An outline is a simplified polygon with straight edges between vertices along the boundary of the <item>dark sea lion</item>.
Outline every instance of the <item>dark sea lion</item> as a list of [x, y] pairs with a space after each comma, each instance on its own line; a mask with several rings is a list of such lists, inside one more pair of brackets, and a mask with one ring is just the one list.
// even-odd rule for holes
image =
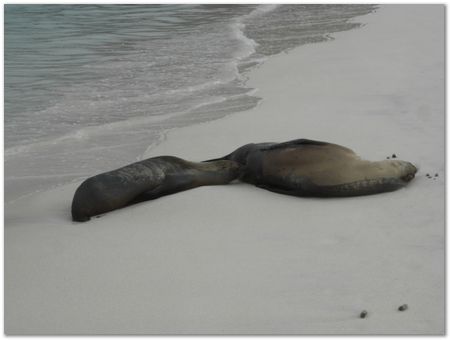
[[140, 161], [115, 170], [97, 175], [87, 179], [79, 186], [75, 193], [72, 204], [72, 217], [74, 221], [87, 221], [93, 216], [124, 207], [131, 204], [157, 198], [163, 196], [201, 186], [226, 184], [238, 177], [240, 168], [239, 164], [233, 161], [226, 160], [204, 163], [196, 163], [170, 156], [161, 156]]
[[236, 161], [242, 165], [241, 180], [274, 192], [298, 196], [337, 197], [366, 195], [393, 191], [405, 186], [414, 176], [417, 171], [416, 167], [408, 162], [397, 160], [386, 160], [375, 162], [363, 160], [351, 150], [342, 146], [325, 142], [302, 139], [281, 143], [271, 143], [247, 144], [221, 159]]

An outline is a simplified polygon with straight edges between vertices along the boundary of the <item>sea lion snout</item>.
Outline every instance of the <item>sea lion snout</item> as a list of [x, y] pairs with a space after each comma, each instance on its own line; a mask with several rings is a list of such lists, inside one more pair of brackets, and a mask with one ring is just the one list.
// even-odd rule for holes
[[403, 161], [399, 161], [401, 164], [401, 172], [402, 172], [400, 177], [403, 181], [408, 182], [415, 178], [415, 174], [417, 173], [417, 168], [412, 163]]
[[415, 174], [413, 173], [409, 173], [411, 174], [408, 174], [402, 177], [401, 179], [405, 181], [406, 182], [408, 182], [412, 180], [415, 176]]

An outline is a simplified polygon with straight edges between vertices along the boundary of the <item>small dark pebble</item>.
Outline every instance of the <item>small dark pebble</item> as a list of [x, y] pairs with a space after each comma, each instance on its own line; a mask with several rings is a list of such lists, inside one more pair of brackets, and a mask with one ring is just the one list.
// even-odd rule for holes
[[387, 157], [387, 159], [390, 159], [390, 157]]
[[431, 177], [428, 172], [426, 175], [426, 177]]
[[438, 177], [438, 173], [437, 173], [433, 176]]
[[397, 158], [396, 154], [394, 154], [393, 153], [392, 158]]
[[366, 318], [368, 314], [368, 312], [364, 310], [360, 313], [360, 318]]
[[399, 311], [404, 311], [408, 309], [408, 305], [406, 304], [404, 304], [399, 307], [398, 308]]

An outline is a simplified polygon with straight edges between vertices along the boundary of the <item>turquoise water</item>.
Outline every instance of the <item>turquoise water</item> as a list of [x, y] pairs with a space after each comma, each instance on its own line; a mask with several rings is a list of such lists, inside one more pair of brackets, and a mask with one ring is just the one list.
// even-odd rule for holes
[[5, 187], [7, 200], [35, 191], [76, 180], [138, 160], [149, 146], [159, 141], [167, 129], [217, 118], [253, 107], [260, 101], [246, 85], [246, 72], [270, 56], [302, 44], [318, 42], [329, 39], [329, 33], [356, 28], [359, 24], [348, 19], [372, 12], [375, 7], [370, 5], [55, 5], [5, 5]]

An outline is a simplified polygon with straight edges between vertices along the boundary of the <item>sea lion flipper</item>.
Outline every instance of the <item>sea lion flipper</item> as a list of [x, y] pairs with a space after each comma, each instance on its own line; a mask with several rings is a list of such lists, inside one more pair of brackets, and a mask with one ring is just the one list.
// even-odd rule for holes
[[296, 196], [295, 191], [274, 186], [265, 184], [256, 184], [255, 186], [259, 188], [267, 190], [273, 192], [286, 195], [291, 195]]
[[270, 182], [262, 183], [260, 182], [254, 185], [260, 188], [274, 192], [287, 195], [298, 196], [311, 196], [311, 190], [314, 190], [315, 185], [307, 178], [297, 178], [294, 184], [289, 178], [271, 178]]
[[129, 205], [138, 203], [146, 201], [155, 199], [165, 195], [163, 192], [164, 188], [165, 188], [164, 185], [158, 185], [158, 186], [154, 188], [151, 190], [146, 191], [140, 194], [132, 200], [129, 204]]

